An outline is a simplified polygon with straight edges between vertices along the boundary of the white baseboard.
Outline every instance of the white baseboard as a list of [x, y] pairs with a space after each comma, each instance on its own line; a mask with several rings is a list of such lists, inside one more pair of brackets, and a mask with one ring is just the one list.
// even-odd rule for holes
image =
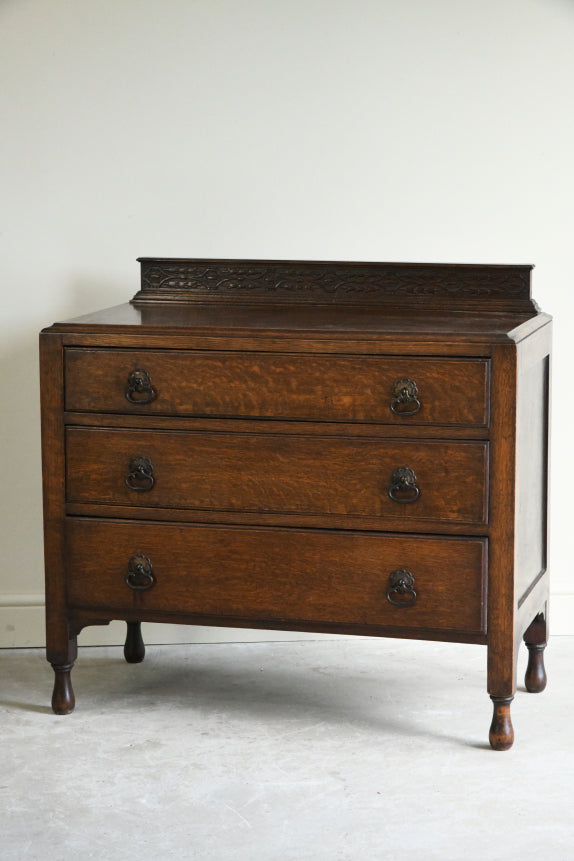
[[[307, 639], [323, 639], [331, 635], [309, 634], [294, 632], [173, 625], [145, 623], [143, 627], [144, 639], [147, 645], [160, 644], [277, 641], [285, 641]], [[16, 648], [45, 647], [44, 594], [32, 595], [0, 595], [0, 648]], [[550, 629], [552, 635], [574, 635], [574, 592], [556, 592], [551, 595], [550, 610]], [[123, 645], [125, 637], [125, 623], [115, 621], [106, 626], [92, 626], [83, 630], [79, 637], [79, 644], [86, 646]]]
[[[282, 641], [331, 638], [336, 635], [326, 635], [295, 632], [246, 629], [239, 629], [146, 623], [141, 626], [146, 645], [197, 643]], [[45, 646], [45, 622], [44, 595], [0, 595], [0, 648], [28, 648]], [[79, 634], [78, 643], [83, 646], [102, 646], [123, 645], [126, 631], [125, 622], [113, 621], [108, 625], [87, 627]]]
[[550, 635], [574, 635], [574, 592], [558, 591], [551, 593], [550, 599], [549, 620]]
[[34, 647], [45, 645], [44, 595], [0, 595], [0, 648], [11, 648]]

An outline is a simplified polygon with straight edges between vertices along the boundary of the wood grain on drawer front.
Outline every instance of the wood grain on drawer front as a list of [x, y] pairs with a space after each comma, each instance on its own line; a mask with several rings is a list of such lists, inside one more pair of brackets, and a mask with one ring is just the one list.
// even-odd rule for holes
[[[387, 535], [359, 532], [155, 524], [68, 518], [68, 599], [72, 607], [123, 611], [187, 613], [272, 620], [308, 620], [366, 625], [391, 625], [478, 632], [484, 630], [484, 590], [487, 539], [425, 538], [409, 535]], [[416, 599], [407, 606], [395, 607], [387, 598], [390, 574], [398, 569], [408, 570], [413, 576]], [[143, 554], [152, 564], [154, 584], [144, 591], [133, 591], [125, 582], [131, 555]]]
[[[67, 428], [67, 502], [172, 508], [388, 517], [472, 523], [487, 522], [487, 494], [486, 490], [488, 443], [482, 442], [404, 441], [348, 437], [324, 437], [281, 434], [247, 434], [109, 429], [73, 427]], [[395, 469], [407, 466], [413, 472], [421, 495], [413, 502], [394, 501], [389, 495]], [[153, 468], [153, 487], [140, 492], [125, 485], [134, 456], [147, 457]], [[415, 494], [397, 492], [400, 501]]]
[[[286, 354], [157, 350], [142, 351], [68, 348], [66, 352], [66, 410], [175, 415], [286, 418], [320, 421], [373, 422], [388, 424], [451, 424], [471, 426], [488, 426], [489, 361], [481, 359], [444, 359], [409, 357], [290, 355]], [[413, 415], [395, 415], [391, 409], [394, 383], [405, 378], [416, 382], [420, 409]], [[128, 376], [136, 369], [147, 371], [155, 394], [149, 403], [132, 404], [126, 398]]]

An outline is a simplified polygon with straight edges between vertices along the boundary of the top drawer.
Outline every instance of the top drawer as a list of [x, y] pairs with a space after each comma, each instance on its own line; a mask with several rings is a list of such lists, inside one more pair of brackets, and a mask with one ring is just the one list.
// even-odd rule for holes
[[66, 410], [165, 415], [291, 419], [318, 421], [364, 422], [425, 425], [432, 424], [484, 427], [488, 425], [489, 363], [487, 359], [304, 355], [269, 353], [66, 348]]

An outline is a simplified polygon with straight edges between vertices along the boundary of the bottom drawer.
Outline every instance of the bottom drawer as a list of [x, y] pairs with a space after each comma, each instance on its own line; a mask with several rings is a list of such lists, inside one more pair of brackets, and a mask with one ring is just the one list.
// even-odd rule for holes
[[483, 632], [485, 615], [486, 538], [434, 538], [361, 532], [215, 526], [164, 523], [104, 521], [68, 518], [68, 600], [71, 607], [141, 613], [142, 618], [154, 612], [207, 615], [278, 622], [295, 620], [358, 625], [413, 627], [471, 632]]

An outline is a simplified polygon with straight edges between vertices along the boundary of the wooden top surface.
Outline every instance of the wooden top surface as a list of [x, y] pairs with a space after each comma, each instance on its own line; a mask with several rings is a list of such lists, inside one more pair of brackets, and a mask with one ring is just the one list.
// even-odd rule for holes
[[396, 339], [425, 340], [517, 341], [551, 319], [544, 313], [471, 312], [392, 309], [374, 307], [294, 305], [199, 303], [152, 303], [145, 305], [126, 303], [55, 324], [50, 331], [72, 333], [79, 332], [100, 334], [105, 331], [134, 334], [177, 334], [239, 337], [290, 336], [324, 338]]

